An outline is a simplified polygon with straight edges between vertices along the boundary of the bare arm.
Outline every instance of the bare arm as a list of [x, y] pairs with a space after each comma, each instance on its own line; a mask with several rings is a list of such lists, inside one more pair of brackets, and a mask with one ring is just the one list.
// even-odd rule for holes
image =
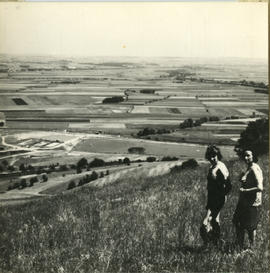
[[249, 192], [254, 191], [258, 192], [262, 191], [262, 189], [258, 187], [256, 187], [245, 189], [241, 187], [240, 190], [242, 192]]
[[257, 186], [255, 187], [250, 188], [246, 189], [245, 190], [242, 186], [240, 189], [241, 192], [249, 192], [254, 191], [259, 192], [263, 191], [263, 179], [262, 172], [259, 166], [257, 165], [252, 168], [252, 171], [254, 175], [254, 177], [256, 181]]

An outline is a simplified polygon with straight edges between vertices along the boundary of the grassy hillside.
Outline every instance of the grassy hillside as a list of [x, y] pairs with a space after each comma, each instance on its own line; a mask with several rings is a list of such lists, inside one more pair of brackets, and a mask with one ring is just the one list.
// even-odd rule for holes
[[193, 272], [269, 272], [269, 202], [268, 157], [265, 156], [258, 161], [264, 172], [264, 185], [262, 217], [258, 229], [258, 241], [257, 248], [251, 253], [250, 251], [238, 252], [231, 246], [234, 239], [234, 231], [231, 221], [238, 197], [238, 176], [246, 166], [240, 162], [227, 162], [230, 171], [234, 188], [222, 212], [221, 218], [222, 224], [222, 236], [226, 243], [222, 248], [201, 249], [202, 242], [199, 235], [199, 228], [205, 212], [206, 194], [206, 181], [207, 167], [200, 167], [195, 170], [187, 170], [180, 172], [152, 178], [122, 180], [97, 190], [87, 187], [83, 187], [79, 190], [48, 199], [41, 200], [19, 206], [5, 207], [1, 208], [0, 217], [0, 272], [61, 272]]

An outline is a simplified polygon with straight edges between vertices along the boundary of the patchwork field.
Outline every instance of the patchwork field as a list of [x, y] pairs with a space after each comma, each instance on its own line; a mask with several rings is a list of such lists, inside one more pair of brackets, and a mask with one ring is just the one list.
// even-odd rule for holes
[[[152, 58], [146, 60], [138, 58], [125, 59], [109, 58], [105, 61], [101, 58], [90, 58], [65, 60], [53, 58], [26, 58], [0, 56], [1, 69], [0, 76], [0, 112], [5, 121], [0, 128], [2, 153], [0, 155], [0, 161], [10, 163], [9, 172], [4, 166], [4, 170], [0, 175], [0, 187], [4, 192], [12, 179], [21, 174], [19, 169], [22, 164], [31, 165], [35, 168], [53, 165], [58, 166], [76, 164], [84, 156], [88, 161], [99, 158], [105, 161], [122, 160], [127, 156], [131, 161], [142, 160], [141, 166], [149, 168], [147, 157], [155, 157], [158, 161], [165, 157], [177, 157], [180, 161], [192, 158], [202, 161], [206, 147], [210, 142], [220, 145], [225, 159], [235, 158], [234, 146], [241, 133], [246, 127], [248, 122], [268, 115], [267, 70], [267, 63], [259, 62], [248, 65], [248, 61], [235, 60], [220, 62], [209, 61], [205, 62], [181, 58]], [[55, 190], [58, 192], [66, 189], [68, 179], [64, 177], [71, 175], [72, 170], [49, 173], [51, 181], [45, 188], [51, 195]], [[208, 120], [199, 126], [191, 128], [179, 128], [186, 119], [198, 120], [203, 119]], [[128, 151], [133, 147], [142, 148], [144, 152], [135, 154]], [[22, 198], [17, 188], [17, 193], [11, 194], [15, 189], [8, 192], [15, 198]], [[151, 129], [154, 133], [141, 136], [141, 131]], [[125, 167], [120, 165], [114, 169], [115, 174]], [[131, 163], [136, 173], [138, 165]], [[257, 85], [261, 86], [259, 92], [255, 92]], [[34, 197], [38, 191], [27, 196]]]

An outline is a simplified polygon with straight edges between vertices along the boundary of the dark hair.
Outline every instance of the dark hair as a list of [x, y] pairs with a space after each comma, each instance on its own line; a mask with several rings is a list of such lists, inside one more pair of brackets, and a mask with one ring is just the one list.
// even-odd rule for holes
[[222, 155], [219, 148], [214, 145], [209, 145], [206, 150], [205, 156], [205, 160], [206, 158], [209, 162], [212, 156], [216, 156], [217, 155], [218, 160], [221, 160], [222, 159]]
[[248, 151], [250, 151], [252, 153], [253, 161], [253, 162], [257, 163], [258, 162], [258, 158], [256, 153], [254, 153], [254, 151], [250, 149], [246, 149], [243, 154], [243, 157], [245, 157], [245, 153]]

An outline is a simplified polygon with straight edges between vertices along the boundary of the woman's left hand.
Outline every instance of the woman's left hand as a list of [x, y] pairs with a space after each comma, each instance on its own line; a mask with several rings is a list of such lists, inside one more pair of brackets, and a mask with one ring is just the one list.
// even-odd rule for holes
[[240, 192], [244, 192], [245, 190], [242, 186], [240, 189]]

